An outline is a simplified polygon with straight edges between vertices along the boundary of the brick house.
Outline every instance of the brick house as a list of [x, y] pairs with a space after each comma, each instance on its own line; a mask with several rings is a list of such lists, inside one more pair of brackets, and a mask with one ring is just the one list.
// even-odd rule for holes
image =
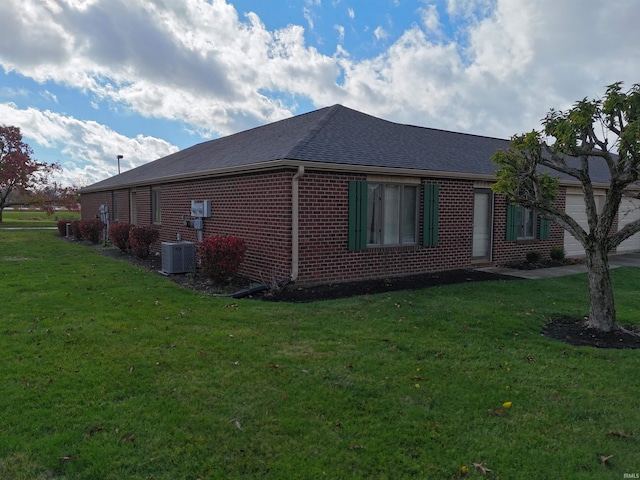
[[[521, 259], [533, 249], [547, 256], [552, 247], [566, 244], [563, 229], [525, 209], [508, 205], [505, 197], [491, 192], [495, 166], [490, 159], [495, 151], [509, 144], [504, 140], [393, 123], [336, 105], [194, 146], [81, 189], [82, 218], [94, 218], [102, 205], [109, 205], [109, 220], [155, 225], [162, 233], [154, 251], [160, 251], [160, 242], [198, 241], [199, 235], [232, 234], [246, 240], [248, 251], [240, 273], [261, 281], [290, 279], [304, 285], [375, 278], [382, 278], [487, 265], [498, 265]], [[210, 202], [211, 216], [203, 218], [201, 231], [191, 227], [191, 200]], [[563, 184], [557, 203], [565, 205], [567, 183]]]

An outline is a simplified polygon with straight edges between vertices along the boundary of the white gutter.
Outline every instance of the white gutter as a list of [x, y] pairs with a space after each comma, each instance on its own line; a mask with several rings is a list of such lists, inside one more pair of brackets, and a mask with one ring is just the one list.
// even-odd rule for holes
[[299, 197], [298, 180], [305, 174], [304, 166], [300, 165], [299, 164], [297, 173], [292, 177], [292, 240], [291, 263], [291, 272], [290, 281], [295, 281], [298, 275], [299, 257]]

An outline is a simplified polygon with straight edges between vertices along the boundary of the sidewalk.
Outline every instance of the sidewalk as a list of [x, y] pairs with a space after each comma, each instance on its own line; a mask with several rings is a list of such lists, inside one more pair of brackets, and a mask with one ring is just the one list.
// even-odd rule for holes
[[[540, 279], [556, 277], [588, 272], [585, 264], [577, 264], [557, 267], [530, 270], [521, 270], [502, 267], [492, 267], [480, 268], [478, 270], [526, 279]], [[609, 264], [611, 269], [625, 266], [640, 267], [640, 252], [635, 253], [623, 254], [614, 254], [609, 256]]]

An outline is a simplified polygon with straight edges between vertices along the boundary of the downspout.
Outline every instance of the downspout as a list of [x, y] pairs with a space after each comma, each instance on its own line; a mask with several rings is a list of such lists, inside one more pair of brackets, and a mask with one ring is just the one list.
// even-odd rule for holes
[[298, 181], [304, 174], [304, 166], [300, 165], [299, 164], [297, 173], [292, 177], [292, 237], [291, 266], [291, 271], [290, 280], [291, 282], [295, 281], [298, 275], [299, 257], [299, 194]]

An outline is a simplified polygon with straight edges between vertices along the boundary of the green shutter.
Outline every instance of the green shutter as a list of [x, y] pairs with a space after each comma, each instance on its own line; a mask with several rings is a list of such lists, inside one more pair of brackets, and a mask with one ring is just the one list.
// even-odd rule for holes
[[366, 233], [367, 211], [367, 182], [361, 181], [349, 181], [348, 230], [348, 250], [357, 250], [366, 249], [367, 242]]
[[550, 227], [551, 223], [549, 219], [544, 219], [543, 217], [540, 221], [539, 239], [542, 240], [546, 240], [550, 239]]
[[439, 185], [435, 184], [424, 184], [423, 187], [423, 240], [422, 242], [423, 246], [436, 246], [438, 243], [438, 231], [439, 209]]
[[507, 207], [506, 230], [506, 241], [517, 241], [519, 217], [518, 205], [509, 204]]

